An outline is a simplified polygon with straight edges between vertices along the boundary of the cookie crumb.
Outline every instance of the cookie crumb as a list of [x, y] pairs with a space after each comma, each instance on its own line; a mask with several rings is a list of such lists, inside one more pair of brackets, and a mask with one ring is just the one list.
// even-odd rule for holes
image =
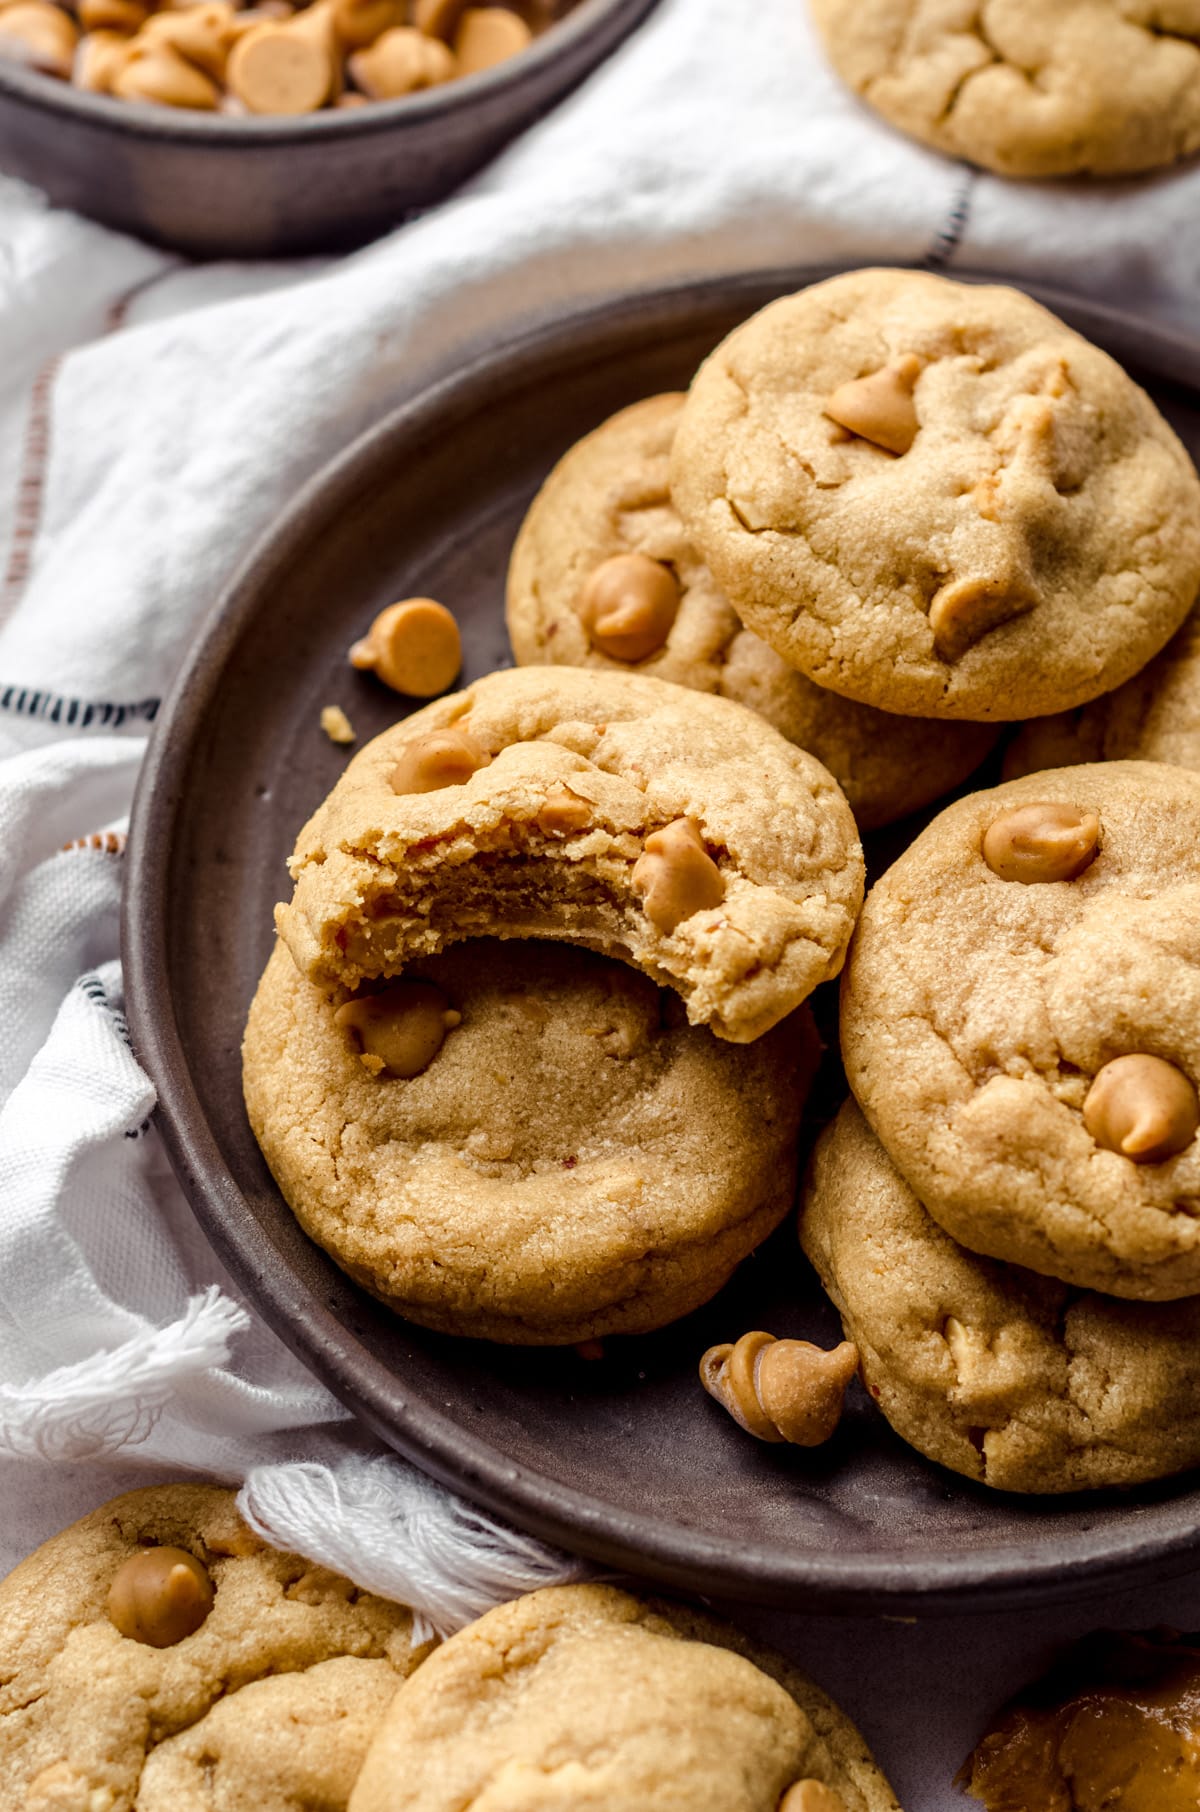
[[356, 741], [356, 734], [344, 710], [335, 703], [324, 707], [320, 714], [320, 727], [332, 743], [339, 745], [347, 745]]

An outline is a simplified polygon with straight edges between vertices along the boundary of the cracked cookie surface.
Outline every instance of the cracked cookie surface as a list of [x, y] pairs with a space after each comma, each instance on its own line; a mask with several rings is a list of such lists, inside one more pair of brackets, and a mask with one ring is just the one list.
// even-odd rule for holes
[[890, 823], [957, 787], [984, 760], [996, 733], [984, 725], [933, 723], [881, 713], [814, 684], [742, 624], [683, 530], [669, 493], [668, 460], [685, 397], [674, 392], [645, 399], [617, 413], [570, 450], [551, 474], [531, 507], [514, 547], [508, 578], [507, 620], [517, 662], [630, 670], [592, 641], [579, 610], [588, 579], [603, 561], [636, 552], [668, 567], [679, 588], [678, 610], [663, 645], [635, 664], [638, 672], [730, 698], [758, 712], [783, 735], [815, 756], [838, 780], [863, 831]]
[[498, 1608], [446, 1642], [426, 1666], [426, 1691], [419, 1675], [396, 1701], [374, 1744], [351, 1802], [351, 1812], [456, 1812], [467, 1805], [491, 1812], [575, 1812], [586, 1806], [628, 1812], [776, 1812], [782, 1795], [800, 1779], [829, 1789], [812, 1803], [839, 1812], [899, 1812], [894, 1796], [852, 1723], [800, 1670], [723, 1626], [682, 1608], [643, 1603], [608, 1586], [551, 1587]]
[[889, 1422], [909, 1444], [946, 1467], [999, 1489], [1037, 1494], [1141, 1484], [1200, 1464], [1200, 1299], [1162, 1304], [1122, 1302], [978, 1256], [956, 1244], [927, 1213], [851, 1100], [819, 1141], [805, 1188], [801, 1216], [801, 1242], [859, 1350], [865, 1384]]
[[[1200, 1081], [1200, 776], [1160, 764], [1114, 761], [1035, 774], [954, 803], [929, 826], [871, 890], [842, 986], [841, 1039], [849, 1084], [889, 1155], [936, 1219], [964, 1246], [1076, 1284], [1130, 1299], [1169, 1300], [1200, 1290], [1200, 1142], [1193, 1138], [1160, 1161], [1139, 1160], [1101, 1144], [1084, 1111], [1100, 1071], [1116, 1059], [1141, 1054], [1166, 1064], [1185, 1090]], [[1029, 805], [1050, 805], [1097, 827], [1094, 855], [1072, 879], [1004, 879], [985, 859], [985, 837], [1006, 815]]]
[[785, 1216], [794, 1200], [798, 1122], [819, 1049], [807, 1008], [751, 1046], [734, 1047], [686, 1024], [679, 1001], [621, 963], [560, 945], [485, 941], [461, 944], [417, 967], [462, 1016], [427, 1067], [409, 1080], [371, 1073], [336, 1020], [337, 1003], [299, 975], [285, 948], [277, 945], [251, 1010], [244, 1050], [245, 1093], [251, 1124], [282, 1191], [303, 1226], [353, 1277], [409, 1318], [442, 1331], [518, 1344], [568, 1344], [612, 1333], [646, 1332], [689, 1312], [717, 1292], [736, 1266]]
[[1200, 149], [1200, 9], [1193, 0], [963, 0], [811, 0], [816, 21], [836, 70], [863, 99], [895, 126], [927, 144], [1005, 176], [1129, 175], [1168, 164]]
[[[672, 453], [671, 492], [690, 535], [746, 625], [817, 683], [887, 711], [933, 717], [1003, 720], [1070, 709], [1125, 681], [1159, 650], [1186, 616], [1200, 584], [1200, 481], [1187, 453], [1145, 393], [1108, 357], [1035, 302], [1011, 289], [958, 284], [926, 273], [869, 269], [840, 276], [770, 305], [733, 332], [702, 366], [689, 392]], [[897, 452], [863, 437], [873, 415], [889, 440], [898, 402], [913, 410], [908, 450]]]
[[[276, 925], [304, 974], [328, 987], [396, 974], [458, 939], [476, 936], [567, 941], [618, 955], [685, 999], [689, 1019], [736, 1043], [760, 1037], [840, 968], [863, 892], [862, 854], [852, 813], [829, 771], [744, 707], [642, 676], [544, 667], [499, 672], [427, 707], [380, 735], [360, 753], [300, 834], [292, 861], [295, 896], [277, 909]], [[690, 824], [713, 886], [672, 926], [645, 896], [647, 840], [682, 823]], [[470, 752], [458, 783], [423, 792], [395, 792], [392, 776], [411, 769], [414, 751], [466, 734]]]
[[[412, 1646], [410, 1611], [360, 1591], [338, 1575], [262, 1544], [238, 1517], [232, 1491], [192, 1483], [142, 1489], [111, 1501], [47, 1542], [0, 1583], [0, 1808], [10, 1812], [288, 1812], [303, 1803], [331, 1812], [344, 1808], [374, 1729], [396, 1688], [427, 1651]], [[120, 1633], [105, 1610], [114, 1575], [132, 1557], [152, 1547], [180, 1548], [201, 1563], [215, 1588], [211, 1610], [193, 1633], [161, 1649]]]
[[1162, 762], [1200, 772], [1200, 609], [1194, 609], [1181, 628], [1163, 650], [1142, 671], [1113, 692], [1073, 712], [1033, 720], [1021, 728], [1005, 755], [1004, 778], [1082, 762], [1130, 759]]

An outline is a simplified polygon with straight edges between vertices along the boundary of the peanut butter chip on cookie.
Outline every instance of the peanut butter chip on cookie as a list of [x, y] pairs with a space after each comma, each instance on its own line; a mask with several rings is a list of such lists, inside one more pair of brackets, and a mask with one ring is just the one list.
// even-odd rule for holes
[[1100, 825], [1098, 815], [1055, 800], [1021, 805], [999, 815], [983, 834], [982, 851], [987, 866], [1002, 880], [1029, 884], [1063, 882], [1075, 879], [1087, 869], [1098, 853]]
[[959, 659], [968, 649], [1001, 624], [1033, 609], [1034, 600], [1009, 580], [993, 578], [966, 578], [946, 584], [935, 595], [928, 610], [936, 654], [947, 663]]
[[405, 747], [389, 779], [392, 790], [398, 794], [415, 794], [465, 784], [475, 772], [489, 764], [490, 757], [477, 741], [464, 730], [450, 727], [428, 732]]
[[546, 836], [563, 837], [577, 833], [589, 827], [592, 821], [592, 809], [587, 801], [573, 794], [563, 785], [550, 792], [537, 816], [538, 826]]
[[172, 1647], [200, 1628], [211, 1610], [215, 1592], [205, 1567], [188, 1552], [173, 1546], [145, 1548], [125, 1561], [112, 1580], [107, 1601], [108, 1617], [121, 1635], [155, 1648]]
[[1184, 1150], [1192, 1141], [1200, 1124], [1200, 1100], [1192, 1081], [1172, 1063], [1150, 1054], [1129, 1054], [1106, 1063], [1097, 1074], [1083, 1104], [1084, 1125], [1099, 1145], [1139, 1163], [1158, 1163]]
[[409, 1080], [427, 1069], [440, 1050], [447, 1031], [461, 1024], [461, 1014], [450, 1007], [446, 998], [434, 984], [422, 981], [403, 981], [377, 994], [349, 1001], [335, 1011], [335, 1023], [350, 1034], [366, 1065], [376, 1074], [385, 1073], [395, 1078]]
[[391, 688], [405, 695], [430, 698], [446, 690], [458, 674], [462, 659], [461, 639], [455, 618], [443, 605], [429, 598], [412, 598], [390, 605], [376, 616], [366, 637], [355, 643], [348, 653], [351, 664], [360, 670], [372, 670]]
[[845, 1812], [845, 1805], [841, 1795], [833, 1789], [814, 1779], [807, 1779], [795, 1783], [787, 1789], [778, 1807], [778, 1812]]
[[910, 354], [894, 360], [876, 372], [840, 385], [823, 405], [825, 415], [858, 437], [866, 440], [897, 456], [908, 453], [920, 427], [912, 393], [922, 368], [920, 359]]
[[643, 853], [632, 871], [632, 887], [642, 897], [645, 914], [662, 933], [671, 935], [678, 925], [698, 912], [719, 905], [725, 896], [725, 881], [709, 854], [692, 820], [681, 817], [646, 838]]
[[842, 1414], [844, 1391], [860, 1365], [857, 1347], [848, 1341], [829, 1351], [801, 1340], [781, 1340], [757, 1330], [742, 1336], [735, 1344], [724, 1343], [707, 1349], [699, 1365], [702, 1385], [746, 1431], [766, 1442], [816, 1446], [831, 1438]]
[[580, 597], [579, 615], [595, 647], [610, 657], [630, 662], [641, 661], [662, 647], [674, 623], [680, 602], [679, 586], [670, 567], [641, 553], [617, 554], [602, 562], [591, 574]]

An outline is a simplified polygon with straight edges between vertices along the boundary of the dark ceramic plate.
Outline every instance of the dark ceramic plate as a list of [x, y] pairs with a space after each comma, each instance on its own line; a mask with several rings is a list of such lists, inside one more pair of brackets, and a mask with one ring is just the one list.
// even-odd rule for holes
[[[508, 548], [534, 490], [566, 446], [616, 408], [656, 390], [683, 385], [714, 341], [768, 299], [822, 273], [783, 273], [714, 281], [642, 295], [503, 348], [395, 413], [312, 484], [252, 559], [201, 635], [155, 733], [135, 803], [123, 939], [135, 1046], [159, 1088], [161, 1130], [203, 1228], [258, 1308], [300, 1357], [382, 1437], [440, 1479], [523, 1526], [610, 1565], [695, 1591], [816, 1609], [907, 1611], [1010, 1604], [1186, 1570], [1193, 1562], [1200, 1492], [1189, 1480], [1121, 1496], [1036, 1501], [989, 1493], [927, 1463], [897, 1440], [857, 1390], [835, 1442], [815, 1455], [753, 1443], [699, 1391], [694, 1368], [704, 1346], [754, 1326], [824, 1338], [835, 1335], [835, 1319], [785, 1228], [708, 1308], [658, 1336], [613, 1343], [605, 1361], [456, 1342], [404, 1324], [359, 1290], [296, 1228], [252, 1139], [240, 1101], [239, 1040], [248, 1002], [271, 945], [271, 907], [286, 885], [284, 858], [301, 823], [338, 777], [347, 759], [317, 729], [321, 706], [341, 701], [363, 741], [399, 715], [395, 699], [345, 664], [345, 649], [378, 609], [397, 596], [428, 593], [452, 603], [464, 628], [467, 680], [508, 661], [502, 602]], [[1048, 297], [1066, 319], [1115, 352], [1149, 387], [1194, 451], [1200, 448], [1200, 354], [1185, 341], [1079, 301]]]
[[579, 4], [521, 55], [491, 70], [399, 100], [293, 118], [236, 117], [113, 100], [0, 60], [0, 168], [46, 191], [53, 202], [168, 248], [197, 257], [266, 257], [337, 250], [358, 245], [400, 223], [408, 212], [444, 197], [578, 84], [650, 10], [655, 0], [579, 0]]

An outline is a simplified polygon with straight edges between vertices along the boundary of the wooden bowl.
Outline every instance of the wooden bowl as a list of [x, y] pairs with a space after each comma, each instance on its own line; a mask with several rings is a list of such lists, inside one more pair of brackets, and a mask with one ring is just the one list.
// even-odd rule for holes
[[259, 258], [339, 250], [359, 245], [400, 223], [407, 213], [442, 198], [550, 109], [614, 48], [647, 14], [655, 0], [579, 0], [579, 4], [517, 57], [486, 71], [394, 101], [291, 118], [237, 117], [114, 100], [0, 60], [0, 169], [45, 190], [53, 202], [169, 249], [197, 257]]

